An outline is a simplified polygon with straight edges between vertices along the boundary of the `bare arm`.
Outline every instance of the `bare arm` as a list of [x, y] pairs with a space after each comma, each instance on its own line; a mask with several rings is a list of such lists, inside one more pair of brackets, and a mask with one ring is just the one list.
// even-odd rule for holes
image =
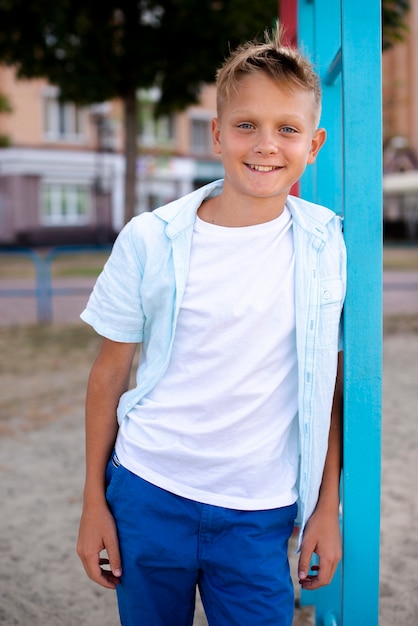
[[[128, 389], [132, 364], [137, 344], [129, 343], [119, 343], [104, 339], [96, 360], [91, 370], [88, 384], [86, 402], [86, 474], [83, 510], [81, 518], [77, 550], [79, 556], [89, 577], [104, 587], [115, 588], [121, 574], [121, 562], [115, 524], [105, 499], [105, 469], [115, 442], [118, 427], [116, 415], [117, 406], [122, 393]], [[111, 572], [101, 569], [100, 550], [107, 549]]]
[[[304, 534], [299, 562], [299, 582], [303, 588], [312, 590], [330, 583], [340, 560], [342, 554], [339, 518], [339, 505], [340, 499], [339, 488], [342, 457], [343, 369], [343, 360], [342, 353], [339, 354], [338, 369], [330, 425], [328, 448], [318, 502], [314, 512], [308, 522]], [[309, 575], [309, 566], [313, 552], [319, 556], [319, 564], [314, 575]]]

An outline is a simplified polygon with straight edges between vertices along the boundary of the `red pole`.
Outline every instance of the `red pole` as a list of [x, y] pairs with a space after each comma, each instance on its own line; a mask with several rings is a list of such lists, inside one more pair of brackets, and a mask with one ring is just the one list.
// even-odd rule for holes
[[285, 44], [297, 47], [297, 0], [282, 0], [279, 5], [279, 18], [285, 29]]

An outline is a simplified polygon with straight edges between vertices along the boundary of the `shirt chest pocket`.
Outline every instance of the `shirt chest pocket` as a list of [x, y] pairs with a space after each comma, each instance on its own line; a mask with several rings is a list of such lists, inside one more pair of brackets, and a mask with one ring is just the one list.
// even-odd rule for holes
[[321, 280], [320, 284], [319, 303], [319, 342], [321, 346], [337, 345], [338, 341], [338, 333], [342, 306], [343, 292], [343, 286], [341, 278], [331, 278]]

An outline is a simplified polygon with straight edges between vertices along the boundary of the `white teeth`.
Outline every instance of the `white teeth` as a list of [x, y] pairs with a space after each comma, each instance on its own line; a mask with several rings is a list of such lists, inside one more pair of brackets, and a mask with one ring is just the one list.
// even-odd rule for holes
[[274, 166], [270, 166], [254, 165], [250, 165], [251, 169], [261, 172], [267, 172], [275, 170], [277, 168]]

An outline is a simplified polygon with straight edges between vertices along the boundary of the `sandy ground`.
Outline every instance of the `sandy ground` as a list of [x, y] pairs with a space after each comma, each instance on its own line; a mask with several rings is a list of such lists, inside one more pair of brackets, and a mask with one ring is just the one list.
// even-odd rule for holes
[[[100, 588], [87, 579], [75, 553], [84, 469], [83, 416], [84, 391], [88, 371], [98, 345], [98, 339], [84, 326], [54, 326], [43, 329], [27, 326], [0, 328], [0, 498], [2, 509], [0, 520], [0, 625], [12, 626], [117, 626], [118, 620], [114, 593]], [[383, 415], [381, 595], [380, 626], [416, 626], [418, 622], [418, 492], [416, 488], [418, 447], [418, 320], [417, 316], [387, 319], [384, 346], [384, 380]], [[295, 625], [313, 624], [311, 609], [296, 609]], [[198, 603], [195, 626], [206, 624]]]

